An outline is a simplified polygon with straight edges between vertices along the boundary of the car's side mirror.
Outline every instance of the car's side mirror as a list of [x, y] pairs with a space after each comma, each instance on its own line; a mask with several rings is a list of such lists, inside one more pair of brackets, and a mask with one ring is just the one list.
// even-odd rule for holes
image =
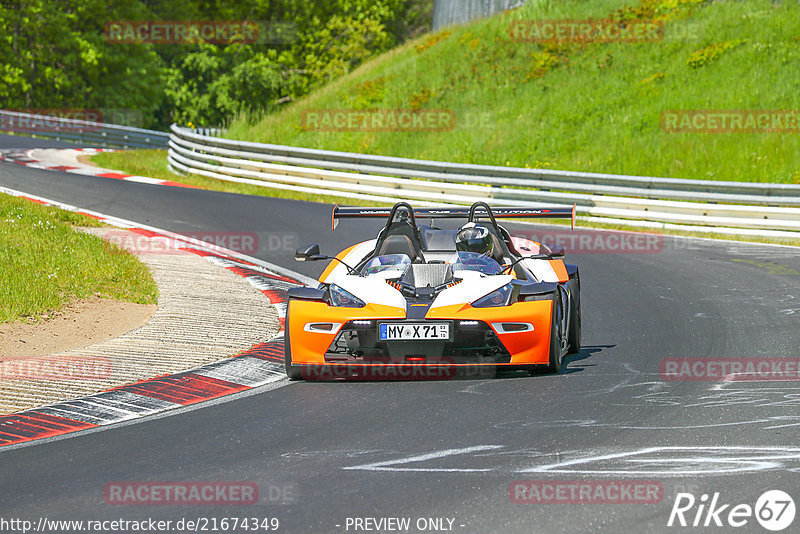
[[540, 251], [541, 252], [555, 258], [563, 258], [565, 255], [565, 250], [563, 246], [556, 244], [548, 244], [542, 243]]
[[311, 244], [297, 249], [295, 255], [296, 261], [312, 261], [320, 259], [328, 258], [320, 255], [320, 249], [319, 244]]

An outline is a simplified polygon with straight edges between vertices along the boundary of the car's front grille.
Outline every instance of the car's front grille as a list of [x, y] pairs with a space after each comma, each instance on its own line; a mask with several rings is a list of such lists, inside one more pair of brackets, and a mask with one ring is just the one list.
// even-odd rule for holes
[[352, 321], [346, 323], [329, 347], [325, 355], [326, 362], [346, 362], [389, 363], [406, 362], [410, 358], [426, 358], [418, 361], [427, 362], [448, 361], [454, 363], [510, 363], [511, 356], [488, 325], [481, 321], [453, 321], [453, 341], [379, 341], [377, 322], [369, 324], [356, 324]]

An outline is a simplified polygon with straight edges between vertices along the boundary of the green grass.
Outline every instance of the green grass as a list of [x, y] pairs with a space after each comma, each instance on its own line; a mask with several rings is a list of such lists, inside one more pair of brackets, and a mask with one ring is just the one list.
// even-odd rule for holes
[[[795, 72], [800, 60], [800, 7], [797, 2], [680, 0], [643, 0], [639, 3], [620, 0], [532, 0], [520, 9], [423, 37], [379, 57], [280, 112], [251, 123], [245, 117], [235, 120], [227, 137], [258, 142], [458, 162], [699, 179], [800, 183], [800, 133], [672, 133], [662, 130], [661, 117], [664, 110], [729, 109], [800, 110], [800, 81]], [[629, 18], [664, 20], [664, 39], [651, 43], [537, 44], [511, 41], [509, 32], [511, 21], [534, 19], [597, 19], [615, 14]], [[456, 128], [443, 132], [319, 132], [304, 127], [303, 112], [322, 109], [379, 109], [449, 109], [455, 114]]]
[[22, 199], [0, 193], [0, 320], [0, 324], [23, 318], [34, 320], [43, 314], [61, 308], [75, 299], [94, 296], [145, 304], [157, 303], [158, 289], [147, 267], [127, 252], [97, 237], [76, 231], [73, 226], [102, 226], [96, 220], [76, 213], [39, 205]]
[[210, 190], [249, 195], [291, 199], [322, 203], [343, 204], [358, 206], [368, 206], [383, 205], [381, 203], [331, 195], [315, 194], [226, 181], [193, 174], [180, 176], [173, 173], [167, 168], [167, 152], [163, 150], [130, 150], [132, 151], [110, 152], [100, 153], [91, 157], [91, 162], [99, 166], [112, 169], [129, 174], [174, 181]]

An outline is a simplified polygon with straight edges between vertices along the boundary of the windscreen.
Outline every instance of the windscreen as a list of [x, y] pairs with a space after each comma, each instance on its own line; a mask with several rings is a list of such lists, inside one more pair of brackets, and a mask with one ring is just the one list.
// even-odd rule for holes
[[405, 254], [391, 254], [374, 257], [366, 264], [362, 270], [362, 275], [367, 276], [387, 271], [396, 271], [400, 273], [404, 272], [411, 263], [409, 256]]
[[453, 271], [463, 270], [476, 271], [489, 275], [496, 275], [502, 273], [502, 268], [496, 260], [486, 255], [473, 252], [463, 251], [458, 251], [449, 262], [453, 264]]

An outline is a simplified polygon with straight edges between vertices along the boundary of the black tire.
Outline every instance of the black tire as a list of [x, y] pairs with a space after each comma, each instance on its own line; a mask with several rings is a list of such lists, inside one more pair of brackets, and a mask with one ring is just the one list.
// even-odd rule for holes
[[290, 340], [289, 335], [289, 315], [290, 301], [287, 305], [287, 310], [284, 325], [284, 344], [285, 366], [285, 370], [287, 375], [290, 380], [299, 380], [302, 378], [300, 368], [292, 365]]
[[568, 354], [575, 354], [581, 351], [581, 334], [582, 330], [581, 317], [580, 288], [580, 281], [579, 274], [577, 273], [568, 281], [568, 291], [571, 296], [570, 301], [570, 315], [571, 319], [568, 329]]
[[553, 307], [551, 319], [551, 328], [549, 354], [549, 363], [546, 367], [546, 372], [557, 373], [561, 370], [562, 364], [562, 359], [560, 338], [558, 334], [558, 327], [560, 311], [560, 299], [557, 294], [553, 296]]

